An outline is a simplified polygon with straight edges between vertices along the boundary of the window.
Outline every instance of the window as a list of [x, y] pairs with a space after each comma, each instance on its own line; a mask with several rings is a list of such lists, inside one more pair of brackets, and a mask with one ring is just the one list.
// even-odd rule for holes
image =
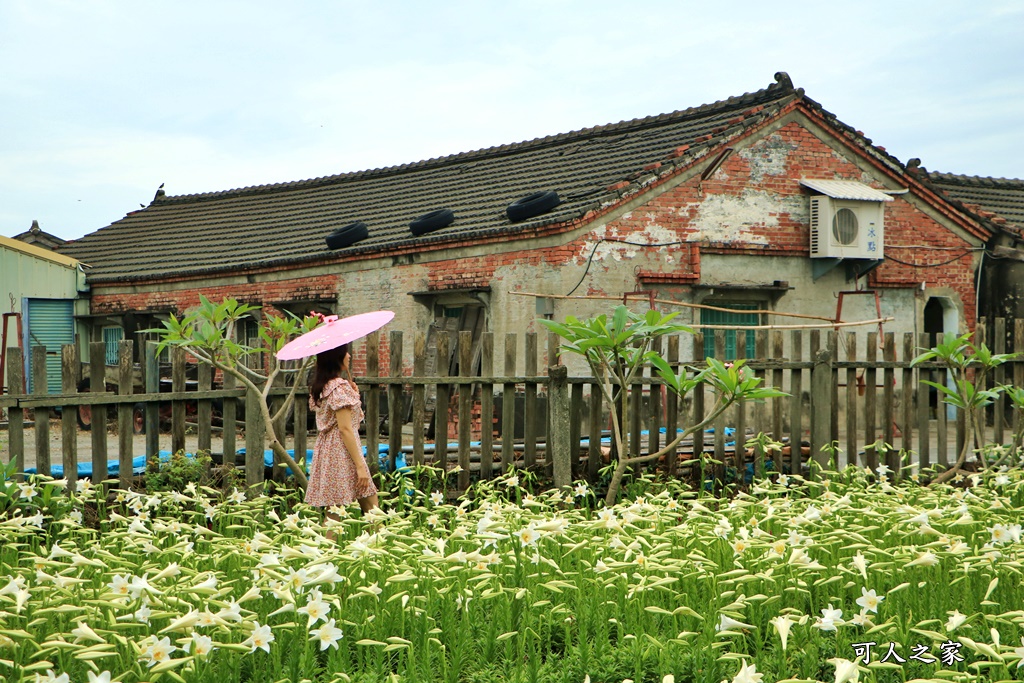
[[120, 327], [104, 327], [102, 330], [102, 338], [105, 348], [105, 364], [109, 366], [115, 366], [119, 364], [119, 342], [124, 339], [124, 330]]
[[[760, 324], [760, 316], [756, 313], [747, 313], [741, 312], [762, 309], [761, 305], [755, 303], [713, 302], [709, 305], [732, 309], [728, 312], [715, 310], [701, 309], [701, 324], [713, 325], [754, 326]], [[735, 360], [737, 355], [737, 338], [738, 330], [724, 330], [725, 340], [725, 360]], [[705, 357], [715, 357], [715, 335], [718, 330], [704, 330], [704, 349]], [[754, 330], [745, 331], [746, 359], [754, 358], [755, 334]]]

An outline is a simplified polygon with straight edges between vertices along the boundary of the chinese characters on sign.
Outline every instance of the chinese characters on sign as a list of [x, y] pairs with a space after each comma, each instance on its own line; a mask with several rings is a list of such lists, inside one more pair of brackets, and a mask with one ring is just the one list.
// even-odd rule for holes
[[873, 653], [873, 649], [879, 644], [873, 641], [852, 644], [855, 657], [860, 657], [865, 666], [875, 660], [875, 655], [885, 647], [885, 653], [878, 661], [883, 663], [891, 661], [900, 664], [905, 663], [908, 659], [930, 664], [939, 661], [942, 666], [950, 667], [965, 660], [960, 654], [962, 646], [961, 642], [949, 640], [939, 646], [938, 659], [932, 657], [928, 646], [920, 644], [913, 645], [907, 658], [902, 656], [896, 650], [897, 643], [889, 642], [886, 647], [880, 646]]

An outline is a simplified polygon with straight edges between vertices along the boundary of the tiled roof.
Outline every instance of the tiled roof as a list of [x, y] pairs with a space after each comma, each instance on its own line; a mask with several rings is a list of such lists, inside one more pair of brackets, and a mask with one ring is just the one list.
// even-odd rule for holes
[[983, 177], [924, 171], [925, 178], [931, 186], [941, 191], [955, 203], [959, 203], [960, 207], [987, 222], [993, 223], [999, 228], [1020, 235], [1024, 230], [1024, 179], [1014, 179]]
[[[271, 265], [337, 259], [352, 254], [483, 235], [508, 234], [573, 220], [618, 198], [623, 183], [650, 174], [652, 165], [661, 162], [658, 172], [693, 161], [694, 157], [748, 127], [759, 123], [802, 94], [781, 72], [774, 83], [765, 89], [694, 108], [398, 166], [285, 183], [193, 195], [164, 196], [160, 190], [151, 205], [61, 248], [61, 252], [88, 264], [90, 282], [137, 280], [191, 274], [210, 274]], [[557, 190], [563, 203], [545, 215], [511, 224], [505, 214], [506, 205], [536, 191]], [[347, 249], [328, 251], [324, 239], [332, 230], [355, 221], [366, 222], [370, 236]], [[414, 238], [407, 227], [411, 220], [439, 208], [453, 209], [457, 218], [449, 227]]]

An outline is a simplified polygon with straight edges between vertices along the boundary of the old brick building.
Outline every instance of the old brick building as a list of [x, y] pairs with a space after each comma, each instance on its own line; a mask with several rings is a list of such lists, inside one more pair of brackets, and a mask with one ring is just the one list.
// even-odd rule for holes
[[[610, 302], [519, 297], [511, 293], [619, 295], [638, 290], [656, 291], [659, 298], [724, 304], [736, 314], [682, 311], [683, 321], [757, 323], [761, 316], [742, 312], [759, 308], [833, 317], [839, 291], [861, 288], [880, 290], [882, 314], [896, 318], [886, 331], [923, 331], [926, 308], [939, 306], [947, 332], [972, 328], [978, 314], [978, 275], [986, 245], [1014, 246], [1013, 235], [982, 214], [963, 209], [921, 170], [903, 164], [805, 95], [781, 72], [770, 87], [704, 106], [400, 166], [287, 183], [183, 196], [157, 195], [149, 206], [61, 248], [90, 266], [91, 314], [95, 329], [121, 327], [128, 335], [170, 312], [181, 312], [196, 303], [200, 292], [213, 299], [229, 295], [271, 310], [329, 310], [343, 315], [381, 308], [397, 311], [392, 328], [410, 332], [440, 326], [496, 333], [536, 331], [538, 314], [585, 316], [610, 309]], [[545, 212], [513, 223], [505, 208], [532, 193], [557, 191], [561, 203]], [[330, 250], [324, 240], [334, 229], [360, 221], [369, 235], [345, 248]], [[410, 232], [409, 222], [442, 208], [455, 213], [451, 224], [419, 235]], [[851, 297], [842, 310], [845, 320], [875, 317], [873, 297]]]

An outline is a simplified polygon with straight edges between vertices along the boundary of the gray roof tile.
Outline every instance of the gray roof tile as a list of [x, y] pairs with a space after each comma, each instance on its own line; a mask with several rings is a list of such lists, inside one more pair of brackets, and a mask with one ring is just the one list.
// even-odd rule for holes
[[[776, 83], [762, 90], [690, 109], [397, 166], [285, 183], [182, 196], [157, 196], [151, 204], [106, 227], [63, 246], [60, 251], [91, 266], [88, 278], [93, 282], [140, 280], [176, 275], [202, 275], [278, 264], [340, 259], [349, 255], [483, 235], [510, 234], [576, 219], [618, 195], [609, 186], [636, 178], [653, 162], [665, 163], [659, 171], [692, 161], [692, 156], [775, 114], [784, 105], [803, 94], [779, 74]], [[556, 190], [563, 203], [547, 214], [519, 223], [510, 223], [504, 213], [508, 203], [539, 190]], [[324, 239], [331, 230], [355, 221], [366, 222], [370, 237], [345, 250], [328, 251]], [[409, 221], [438, 208], [451, 208], [457, 217], [451, 226], [416, 238], [408, 230]], [[691, 146], [684, 153], [673, 152], [685, 144]]]

